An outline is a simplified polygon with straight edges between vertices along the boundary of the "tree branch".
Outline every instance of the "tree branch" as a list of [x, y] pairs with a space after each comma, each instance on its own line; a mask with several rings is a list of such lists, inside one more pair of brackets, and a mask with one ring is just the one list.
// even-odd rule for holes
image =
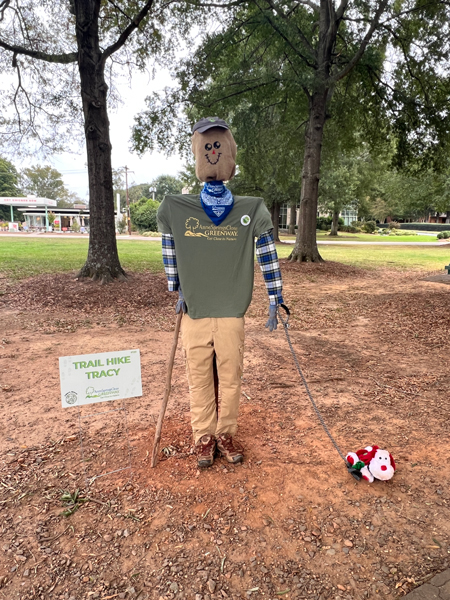
[[[299, 36], [303, 42], [306, 47], [313, 56], [315, 55], [314, 49], [307, 38], [303, 32], [297, 24], [295, 24], [296, 29]], [[267, 4], [275, 11], [276, 11], [279, 16], [286, 20], [288, 16], [280, 9], [270, 0], [266, 0]]]
[[113, 54], [123, 46], [133, 31], [138, 28], [140, 24], [150, 11], [153, 5], [154, 0], [148, 0], [143, 7], [139, 13], [132, 19], [130, 19], [130, 23], [124, 30], [116, 41], [105, 49], [102, 55], [102, 63], [104, 64], [109, 56]]
[[272, 80], [248, 87], [246, 89], [240, 90], [213, 100], [210, 104], [203, 104], [203, 107], [207, 108], [211, 108], [213, 105], [228, 99], [229, 98], [241, 95], [259, 88], [264, 87], [273, 83], [279, 82], [279, 79], [275, 78]]
[[358, 50], [346, 66], [338, 73], [329, 79], [330, 84], [336, 83], [347, 75], [359, 61], [379, 24], [379, 20], [386, 8], [389, 0], [382, 0], [374, 16], [370, 27], [363, 39]]
[[132, 19], [114, 2], [112, 0], [108, 0], [108, 1], [116, 10], [118, 12], [124, 16], [128, 21], [132, 21]]
[[199, 5], [197, 1], [192, 1], [186, 0], [185, 4], [189, 4], [197, 6], [205, 7], [210, 8], [208, 7], [217, 8], [227, 8], [244, 5], [247, 4], [247, 0], [237, 0], [227, 3], [218, 3], [210, 2], [202, 3]]
[[0, 21], [2, 21], [4, 16], [4, 14], [10, 3], [10, 0], [1, 0], [0, 3]]
[[26, 48], [21, 46], [11, 45], [1, 40], [0, 41], [0, 47], [13, 53], [28, 56], [40, 60], [51, 63], [67, 64], [75, 62], [78, 60], [78, 53], [76, 52], [64, 54], [50, 54], [43, 52]]
[[313, 10], [318, 13], [321, 7], [310, 0], [299, 0], [299, 2], [297, 3], [305, 5], [309, 7]]
[[308, 58], [301, 53], [294, 45], [291, 41], [279, 28], [265, 12], [264, 9], [259, 6], [258, 2], [255, 3], [257, 7], [264, 16], [269, 24], [283, 39], [292, 49], [296, 55], [300, 58], [306, 63], [308, 67], [313, 68], [317, 66], [308, 60]]
[[338, 24], [341, 20], [342, 19], [346, 9], [348, 5], [348, 0], [341, 0], [341, 2], [335, 14], [336, 23]]

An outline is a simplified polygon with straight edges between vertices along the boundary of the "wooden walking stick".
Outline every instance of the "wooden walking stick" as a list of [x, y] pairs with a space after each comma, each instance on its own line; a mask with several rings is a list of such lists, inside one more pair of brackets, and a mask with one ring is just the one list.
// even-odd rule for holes
[[153, 468], [156, 466], [159, 449], [159, 445], [161, 437], [162, 426], [169, 398], [171, 390], [171, 383], [174, 360], [178, 342], [179, 333], [183, 312], [181, 309], [177, 317], [177, 318], [172, 347], [169, 362], [165, 388], [165, 392], [161, 407], [156, 429], [152, 454], [151, 467]]

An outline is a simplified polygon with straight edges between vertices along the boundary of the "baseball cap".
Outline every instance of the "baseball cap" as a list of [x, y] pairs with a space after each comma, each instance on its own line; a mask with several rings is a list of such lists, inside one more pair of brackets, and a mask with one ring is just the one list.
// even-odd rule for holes
[[197, 130], [200, 134], [211, 128], [216, 127], [220, 127], [225, 129], [229, 129], [229, 128], [226, 122], [218, 117], [206, 117], [201, 119], [193, 126], [192, 133], [195, 133]]

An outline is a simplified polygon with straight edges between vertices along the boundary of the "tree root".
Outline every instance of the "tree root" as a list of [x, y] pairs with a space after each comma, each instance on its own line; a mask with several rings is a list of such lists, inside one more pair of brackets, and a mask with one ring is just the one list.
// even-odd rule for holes
[[93, 281], [99, 281], [103, 285], [117, 281], [124, 282], [122, 281], [127, 281], [127, 273], [119, 266], [118, 268], [112, 269], [108, 267], [95, 267], [85, 264], [76, 276], [76, 279], [90, 278]]
[[289, 256], [288, 259], [289, 262], [298, 262], [319, 263], [324, 263], [325, 261], [321, 256], [318, 251], [314, 252], [299, 251], [294, 249]]

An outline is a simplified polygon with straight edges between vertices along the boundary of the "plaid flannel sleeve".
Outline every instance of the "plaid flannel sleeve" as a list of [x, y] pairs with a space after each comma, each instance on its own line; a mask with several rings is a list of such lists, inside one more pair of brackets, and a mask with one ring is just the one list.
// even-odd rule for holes
[[260, 235], [256, 243], [256, 256], [261, 269], [269, 296], [270, 304], [277, 305], [283, 303], [282, 290], [282, 278], [277, 253], [272, 233], [272, 229]]
[[176, 258], [174, 239], [172, 234], [166, 234], [162, 233], [162, 254], [165, 271], [168, 281], [168, 291], [177, 291], [180, 286]]

